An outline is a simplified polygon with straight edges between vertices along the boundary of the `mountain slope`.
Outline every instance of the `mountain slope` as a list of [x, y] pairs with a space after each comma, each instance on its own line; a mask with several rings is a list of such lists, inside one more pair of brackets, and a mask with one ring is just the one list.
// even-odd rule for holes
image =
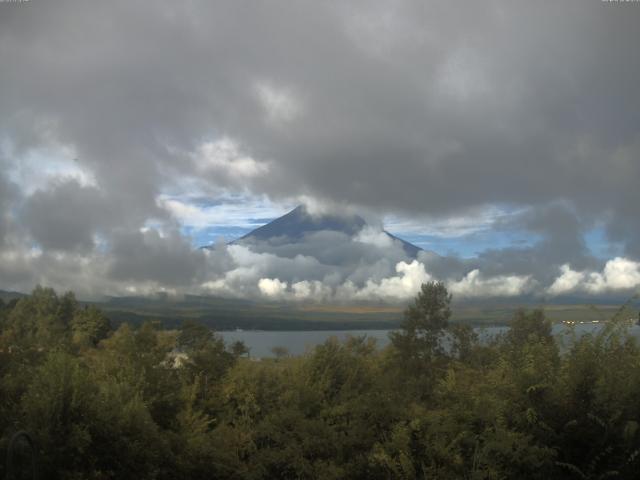
[[342, 232], [350, 236], [356, 235], [367, 224], [359, 215], [345, 216], [330, 215], [316, 216], [309, 215], [304, 206], [300, 205], [288, 213], [274, 220], [267, 224], [256, 229], [235, 241], [238, 242], [248, 239], [266, 240], [279, 237], [286, 237], [292, 240], [299, 240], [308, 233], [325, 230]]
[[[363, 218], [357, 215], [310, 215], [302, 204], [288, 213], [263, 226], [256, 229], [233, 242], [235, 244], [249, 243], [255, 241], [267, 241], [275, 239], [287, 239], [288, 243], [294, 243], [301, 242], [307, 234], [322, 231], [329, 231], [342, 233], [350, 237], [354, 237], [368, 225]], [[387, 232], [383, 231], [392, 241], [399, 242], [407, 256], [414, 259], [422, 249]]]

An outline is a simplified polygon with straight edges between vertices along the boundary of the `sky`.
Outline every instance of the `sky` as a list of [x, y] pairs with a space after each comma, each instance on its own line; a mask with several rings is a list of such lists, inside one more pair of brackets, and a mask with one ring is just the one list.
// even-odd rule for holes
[[[630, 297], [640, 286], [640, 36], [640, 3], [581, 0], [557, 2], [505, 1], [294, 1], [121, 1], [103, 2], [27, 0], [0, 4], [0, 290], [30, 291], [36, 284], [74, 290], [82, 299], [111, 295], [143, 295], [161, 291], [291, 301], [334, 302], [402, 302], [413, 296], [423, 281], [443, 280], [458, 299], [585, 298], [599, 300]], [[255, 247], [227, 243], [304, 203], [312, 214], [358, 212], [371, 227], [356, 238], [316, 235], [298, 252], [269, 245]], [[407, 258], [381, 235], [382, 228], [426, 250], [416, 259]]]

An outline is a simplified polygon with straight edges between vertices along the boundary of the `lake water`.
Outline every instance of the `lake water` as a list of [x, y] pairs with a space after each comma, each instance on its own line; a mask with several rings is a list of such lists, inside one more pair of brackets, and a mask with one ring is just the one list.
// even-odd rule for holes
[[[285, 347], [291, 355], [300, 355], [324, 342], [331, 337], [336, 337], [340, 340], [344, 340], [349, 336], [364, 336], [375, 339], [378, 347], [385, 347], [389, 342], [388, 334], [393, 330], [306, 331], [227, 331], [219, 332], [227, 343], [241, 340], [250, 349], [251, 357], [273, 357], [272, 348], [277, 347]], [[501, 326], [490, 326], [481, 328], [474, 328], [481, 341], [485, 341], [499, 334], [507, 331], [509, 327]], [[604, 327], [605, 323], [595, 324], [586, 323], [573, 325], [574, 333], [579, 336], [589, 333], [596, 333]], [[561, 340], [572, 330], [564, 324], [555, 324], [552, 332]], [[634, 324], [629, 330], [634, 337], [640, 338], [640, 327]]]

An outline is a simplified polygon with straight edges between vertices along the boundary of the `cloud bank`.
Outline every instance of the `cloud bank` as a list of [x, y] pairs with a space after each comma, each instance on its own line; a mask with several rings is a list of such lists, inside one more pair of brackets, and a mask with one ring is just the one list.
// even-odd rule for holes
[[[638, 5], [631, 3], [570, 0], [551, 7], [533, 2], [495, 1], [458, 5], [408, 0], [396, 2], [281, 2], [247, 5], [240, 2], [112, 2], [99, 4], [70, 0], [51, 2], [0, 2], [0, 92], [0, 288], [28, 290], [37, 282], [94, 295], [150, 292], [159, 289], [287, 299], [397, 299], [428, 277], [446, 280], [455, 294], [463, 297], [584, 294], [602, 296], [638, 288], [637, 263], [640, 259], [640, 126]], [[490, 231], [505, 241], [489, 241], [473, 255], [419, 258], [415, 264], [373, 229], [353, 241], [328, 232], [316, 232], [299, 251], [286, 244], [257, 247], [219, 246], [210, 251], [198, 250], [185, 221], [206, 223], [216, 214], [203, 215], [193, 199], [267, 198], [274, 205], [296, 205], [301, 199], [321, 210], [353, 209], [372, 216], [410, 219], [411, 229], [447, 238]], [[598, 253], [587, 240], [595, 230], [600, 236]], [[525, 244], [511, 242], [514, 231]]]

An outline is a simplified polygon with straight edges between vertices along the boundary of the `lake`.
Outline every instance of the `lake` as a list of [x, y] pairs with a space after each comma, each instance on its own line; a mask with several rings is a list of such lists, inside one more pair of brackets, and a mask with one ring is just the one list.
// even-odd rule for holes
[[[300, 355], [324, 342], [331, 337], [336, 337], [340, 340], [344, 340], [349, 336], [364, 336], [375, 339], [379, 348], [385, 347], [389, 342], [388, 334], [393, 330], [341, 330], [319, 331], [263, 331], [250, 330], [246, 331], [225, 331], [219, 332], [227, 343], [241, 340], [250, 349], [251, 357], [273, 357], [271, 350], [275, 347], [284, 347], [293, 355]], [[508, 330], [506, 326], [490, 326], [474, 329], [478, 334], [482, 342]], [[585, 323], [572, 325], [576, 335], [580, 336], [589, 333], [595, 333], [604, 327], [605, 323]], [[560, 340], [571, 331], [571, 327], [564, 324], [555, 324], [552, 331]], [[634, 325], [629, 328], [630, 333], [636, 338], [640, 338], [640, 326]]]

